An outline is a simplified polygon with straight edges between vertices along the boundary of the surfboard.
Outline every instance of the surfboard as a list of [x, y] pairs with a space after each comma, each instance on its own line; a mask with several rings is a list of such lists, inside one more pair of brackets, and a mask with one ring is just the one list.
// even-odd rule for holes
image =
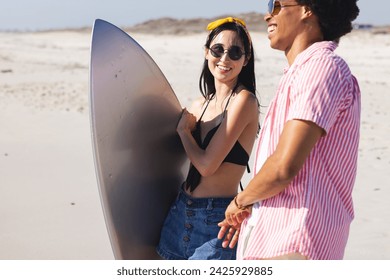
[[147, 53], [134, 39], [121, 29], [106, 21], [97, 18], [94, 23], [92, 33], [90, 69], [90, 116], [93, 152], [99, 192], [108, 233], [115, 259], [158, 259], [155, 249], [158, 242], [161, 228], [170, 205], [176, 197], [178, 188], [184, 177], [183, 170], [187, 160], [179, 137], [176, 132], [176, 128], [182, 108], [169, 83], [157, 65]]

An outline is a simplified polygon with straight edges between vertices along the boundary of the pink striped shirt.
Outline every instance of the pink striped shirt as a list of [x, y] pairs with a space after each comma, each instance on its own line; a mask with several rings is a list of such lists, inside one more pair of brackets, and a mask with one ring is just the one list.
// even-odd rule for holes
[[[249, 259], [270, 258], [295, 252], [301, 253], [311, 259], [342, 259], [349, 234], [349, 228], [354, 215], [352, 199], [351, 195], [356, 175], [360, 124], [360, 91], [357, 81], [350, 71], [344, 60], [333, 53], [337, 46], [334, 42], [320, 42], [314, 44], [297, 56], [293, 64], [286, 70], [280, 82], [276, 95], [272, 101], [264, 121], [262, 131], [270, 131], [269, 140], [265, 145], [263, 132], [258, 141], [257, 156], [260, 149], [267, 149], [268, 156], [274, 152], [285, 123], [290, 120], [299, 119], [314, 122], [326, 131], [326, 136], [322, 137], [311, 152], [302, 169], [285, 190], [272, 198], [261, 201], [252, 218], [256, 219], [245, 250], [240, 258]], [[242, 251], [243, 235], [248, 221], [243, 222], [238, 251]], [[260, 169], [255, 165], [256, 172]], [[256, 162], [262, 160], [257, 157]]]

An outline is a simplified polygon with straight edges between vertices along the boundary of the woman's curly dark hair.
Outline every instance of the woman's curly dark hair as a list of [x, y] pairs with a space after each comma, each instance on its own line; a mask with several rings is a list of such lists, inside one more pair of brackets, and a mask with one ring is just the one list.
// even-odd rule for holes
[[346, 34], [352, 31], [352, 21], [356, 19], [359, 14], [359, 9], [357, 5], [357, 0], [297, 0], [297, 4], [298, 3], [303, 6], [307, 6], [318, 18], [320, 27], [325, 41], [334, 41], [338, 42], [341, 37]]

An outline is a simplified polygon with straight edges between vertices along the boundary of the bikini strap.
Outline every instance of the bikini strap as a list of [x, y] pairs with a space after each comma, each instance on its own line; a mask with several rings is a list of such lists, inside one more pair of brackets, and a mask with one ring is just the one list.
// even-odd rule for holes
[[[223, 113], [223, 119], [225, 116], [225, 114], [231, 98], [236, 91], [239, 85], [240, 84], [235, 84], [237, 85], [233, 88], [231, 93], [225, 106]], [[206, 106], [198, 121], [200, 121], [202, 118], [210, 102], [213, 98], [209, 98], [211, 99], [208, 99]]]
[[229, 104], [231, 98], [236, 91], [238, 87], [238, 83], [232, 90], [232, 91], [226, 104], [223, 112], [223, 118], [225, 117], [226, 111]]
[[[250, 173], [251, 172], [249, 167], [249, 163], [247, 163], [247, 172]], [[242, 185], [242, 183], [240, 180], [240, 188], [242, 192], [244, 189]]]
[[200, 122], [209, 104], [211, 100], [210, 98], [207, 102], [207, 103], [203, 111], [203, 112], [200, 117], [198, 121], [199, 122]]

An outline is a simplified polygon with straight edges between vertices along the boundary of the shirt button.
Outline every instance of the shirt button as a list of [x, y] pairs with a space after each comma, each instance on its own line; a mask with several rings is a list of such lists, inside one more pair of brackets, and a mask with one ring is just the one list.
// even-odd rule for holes
[[192, 225], [190, 223], [186, 223], [185, 226], [185, 228], [190, 229], [192, 228]]
[[183, 241], [187, 242], [191, 239], [187, 236], [184, 236], [183, 239]]
[[193, 201], [191, 200], [187, 200], [187, 202], [186, 202], [188, 206], [192, 205], [193, 203]]
[[191, 217], [194, 216], [194, 212], [192, 211], [186, 211], [186, 213], [187, 217]]

